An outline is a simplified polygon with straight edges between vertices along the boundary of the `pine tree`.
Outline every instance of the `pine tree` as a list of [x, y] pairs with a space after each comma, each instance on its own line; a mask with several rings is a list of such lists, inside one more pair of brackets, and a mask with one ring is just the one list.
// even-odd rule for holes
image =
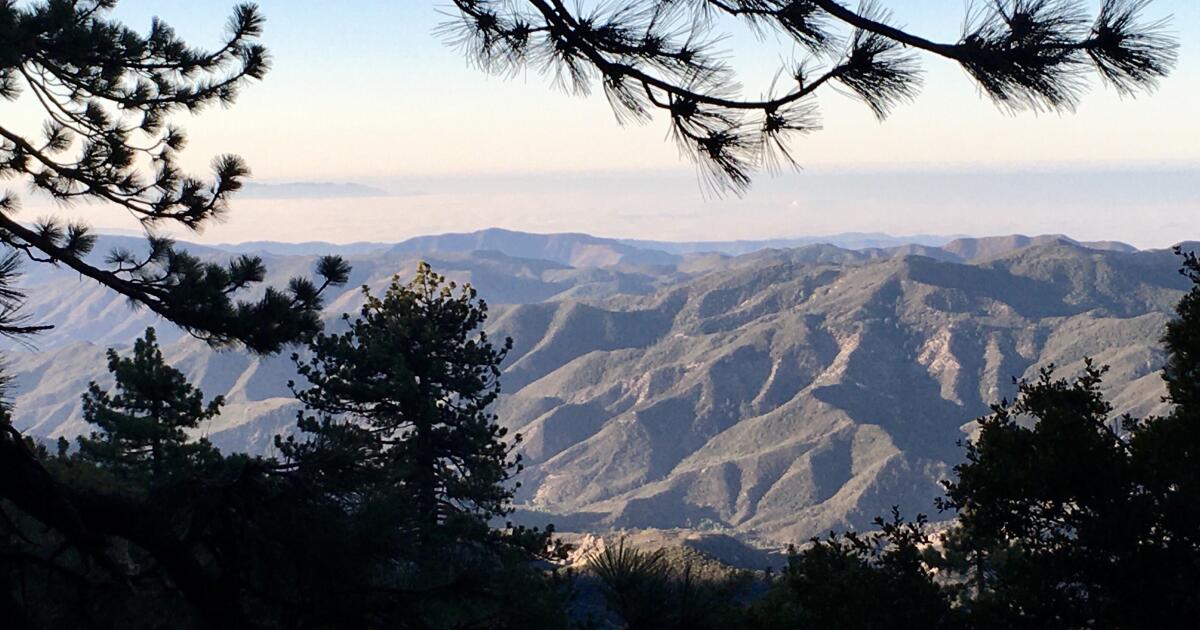
[[1200, 588], [1200, 418], [1196, 339], [1200, 338], [1200, 263], [1191, 254], [1184, 256], [1184, 272], [1194, 285], [1181, 301], [1164, 337], [1168, 358], [1163, 373], [1172, 407], [1166, 416], [1155, 418], [1114, 417], [1113, 407], [1100, 389], [1105, 368], [1088, 362], [1081, 376], [1070, 381], [1054, 377], [1052, 368], [1045, 368], [1037, 380], [1022, 383], [1016, 400], [996, 405], [993, 414], [981, 420], [978, 437], [967, 445], [966, 461], [957, 467], [943, 506], [958, 513], [957, 527], [946, 537], [946, 570], [962, 576], [964, 602], [980, 627], [1193, 627], [1200, 610], [1194, 595]]
[[1181, 273], [1191, 281], [1193, 286], [1176, 307], [1176, 318], [1169, 322], [1162, 341], [1169, 350], [1168, 360], [1163, 372], [1163, 377], [1167, 384], [1170, 399], [1176, 406], [1175, 412], [1195, 415], [1200, 414], [1200, 261], [1195, 252], [1186, 252], [1177, 247], [1175, 252], [1183, 258]]
[[87, 437], [79, 437], [80, 459], [109, 470], [123, 478], [160, 484], [184, 470], [216, 455], [216, 451], [206, 439], [191, 440], [186, 432], [219, 415], [224, 399], [218, 396], [205, 405], [202, 392], [189, 383], [184, 374], [166, 363], [158, 346], [154, 328], [148, 328], [143, 338], [136, 341], [131, 356], [122, 358], [113, 348], [107, 351], [108, 369], [115, 380], [115, 394], [106, 391], [93, 381], [82, 398], [84, 420], [100, 429]]
[[511, 346], [511, 339], [495, 346], [483, 330], [488, 306], [469, 285], [457, 286], [421, 263], [413, 280], [405, 283], [396, 276], [381, 297], [364, 287], [365, 300], [356, 318], [344, 315], [345, 332], [317, 335], [309, 345], [307, 359], [293, 354], [299, 374], [309, 382], [305, 389], [289, 383], [306, 409], [298, 414], [299, 434], [275, 441], [294, 483], [324, 513], [323, 530], [342, 532], [334, 558], [360, 553], [354, 569], [342, 570], [342, 590], [363, 596], [362, 609], [373, 618], [420, 627], [564, 627], [562, 586], [529, 563], [536, 558], [564, 558], [567, 547], [552, 539], [553, 528], [493, 527], [493, 521], [510, 514], [514, 486], [508, 483], [521, 464], [511, 451], [520, 436], [510, 439], [488, 408], [500, 393], [500, 365]]
[[345, 282], [345, 263], [334, 257], [323, 259], [316, 269], [321, 285], [300, 277], [283, 289], [268, 288], [255, 299], [238, 299], [242, 291], [263, 281], [266, 270], [260, 258], [245, 255], [224, 264], [199, 260], [160, 234], [161, 227], [199, 230], [228, 210], [229, 201], [249, 174], [249, 167], [235, 155], [216, 157], [210, 182], [182, 171], [178, 159], [187, 139], [183, 130], [169, 122], [174, 113], [234, 102], [241, 87], [266, 75], [270, 59], [259, 41], [265, 19], [252, 3], [235, 7], [224, 40], [213, 51], [189, 46], [165, 23], [156, 19], [143, 35], [109, 16], [117, 0], [42, 0], [34, 2], [0, 2], [0, 101], [14, 101], [23, 96], [44, 109], [46, 120], [40, 134], [26, 134], [0, 123], [0, 179], [20, 178], [66, 207], [82, 199], [117, 205], [139, 221], [147, 233], [144, 247], [115, 249], [99, 264], [89, 256], [97, 240], [81, 218], [54, 215], [29, 226], [13, 217], [19, 200], [10, 193], [0, 194], [0, 246], [35, 261], [65, 266], [215, 344], [241, 344], [257, 352], [276, 352], [285, 344], [306, 338], [319, 329], [320, 288]]
[[311, 415], [301, 413], [299, 427], [308, 439], [279, 441], [281, 452], [304, 469], [318, 475], [331, 491], [369, 503], [373, 500], [391, 501], [396, 509], [396, 527], [413, 536], [425, 550], [453, 548], [460, 541], [481, 540], [488, 534], [488, 520], [508, 514], [512, 491], [505, 484], [519, 465], [510, 455], [511, 445], [504, 441], [506, 432], [487, 409], [499, 394], [499, 366], [512, 343], [509, 339], [497, 349], [480, 328], [487, 319], [487, 306], [469, 285], [457, 287], [422, 262], [413, 281], [405, 284], [395, 277], [382, 298], [363, 288], [366, 299], [358, 318], [344, 317], [349, 329], [341, 334], [319, 334], [310, 345], [311, 359], [297, 362], [299, 372], [312, 386], [296, 393]]
[[[24, 292], [13, 283], [17, 258], [67, 267], [216, 346], [238, 344], [258, 353], [278, 352], [285, 344], [306, 340], [321, 328], [322, 295], [328, 287], [346, 283], [350, 268], [338, 257], [325, 257], [316, 264], [317, 281], [298, 276], [282, 288], [261, 287], [267, 272], [260, 258], [242, 255], [224, 264], [190, 255], [160, 233], [163, 228], [198, 230], [222, 214], [250, 171], [242, 160], [231, 155], [217, 157], [209, 180], [184, 173], [179, 158], [186, 136], [169, 122], [172, 114], [232, 103], [241, 87], [263, 77], [270, 63], [260, 39], [264, 18], [252, 3], [234, 8], [226, 36], [211, 51], [191, 46], [164, 22], [155, 19], [146, 33], [137, 32], [111, 16], [117, 0], [36, 0], [29, 2], [0, 1], [0, 101], [22, 98], [44, 110], [42, 132], [29, 134], [0, 123], [0, 179], [20, 180], [60, 203], [55, 215], [31, 225], [17, 220], [18, 198], [8, 193], [0, 197], [0, 335], [23, 336], [43, 329], [20, 313]], [[177, 591], [209, 625], [247, 626], [231, 594], [241, 588], [230, 575], [212, 571], [213, 549], [192, 553], [183, 537], [195, 538], [197, 531], [179, 525], [200, 515], [195, 506], [206, 505], [205, 517], [215, 518], [237, 492], [263, 480], [265, 465], [247, 458], [230, 463], [232, 481], [196, 485], [175, 504], [130, 495], [129, 491], [70, 484], [6, 419], [0, 417], [0, 502], [61, 541], [53, 559], [74, 552], [116, 586], [134, 580], [125, 564], [113, 558], [112, 539], [144, 550], [155, 558], [162, 583]], [[79, 216], [63, 216], [79, 200], [114, 204], [139, 220], [147, 233], [143, 246], [114, 250], [102, 259], [91, 255], [97, 240]], [[21, 562], [21, 571], [39, 562]], [[131, 422], [119, 430], [135, 430]]]

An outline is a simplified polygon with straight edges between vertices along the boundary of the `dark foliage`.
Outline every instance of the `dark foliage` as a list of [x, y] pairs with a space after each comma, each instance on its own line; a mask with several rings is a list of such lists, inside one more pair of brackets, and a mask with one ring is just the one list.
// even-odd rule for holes
[[1200, 412], [1200, 287], [1200, 264], [1195, 252], [1185, 252], [1177, 247], [1176, 252], [1184, 258], [1182, 272], [1195, 286], [1176, 307], [1178, 317], [1169, 323], [1162, 341], [1170, 351], [1162, 374], [1167, 383], [1169, 400], [1177, 405], [1176, 414], [1194, 414]]
[[[25, 3], [2, 0], [0, 4], [0, 98], [11, 101], [22, 96], [41, 107], [48, 118], [39, 138], [0, 125], [0, 177], [23, 180], [66, 206], [77, 199], [115, 204], [141, 220], [148, 233], [144, 252], [112, 251], [102, 266], [88, 259], [97, 240], [82, 222], [49, 217], [30, 227], [12, 217], [18, 201], [11, 194], [0, 197], [0, 241], [9, 251], [0, 261], [0, 335], [21, 336], [43, 329], [20, 314], [23, 292], [14, 284], [18, 258], [64, 266], [108, 287], [215, 345], [239, 343], [256, 352], [271, 352], [318, 332], [322, 290], [346, 281], [348, 266], [338, 258], [324, 258], [318, 266], [319, 283], [298, 277], [284, 289], [266, 288], [256, 300], [238, 297], [266, 277], [261, 259], [246, 256], [223, 264], [199, 260], [152, 231], [165, 223], [198, 230], [222, 212], [248, 170], [236, 156], [218, 158], [211, 183], [183, 174], [175, 162], [185, 136], [166, 122], [172, 113], [232, 102], [240, 85], [264, 75], [268, 59], [257, 41], [263, 21], [254, 5], [235, 8], [224, 43], [211, 52], [190, 48], [166, 25], [157, 21], [142, 35], [107, 17], [116, 0], [48, 0]], [[194, 392], [162, 367], [149, 339], [131, 364], [117, 359], [120, 394], [111, 399], [95, 390], [90, 409], [102, 432], [85, 445], [86, 457], [69, 456], [65, 447], [55, 456], [22, 437], [6, 416], [0, 422], [0, 504], [5, 512], [5, 544], [17, 544], [4, 567], [5, 590], [6, 626], [93, 627], [109, 622], [127, 627], [187, 626], [190, 622], [171, 613], [183, 601], [207, 625], [245, 626], [241, 571], [221, 564], [234, 533], [224, 519], [259, 503], [266, 486], [257, 482], [270, 468], [263, 462], [242, 457], [220, 458], [200, 446], [180, 446], [178, 429], [204, 417], [189, 418]], [[151, 400], [166, 401], [175, 396], [174, 414], [156, 416], [139, 407]], [[156, 486], [133, 479], [146, 473], [141, 451], [158, 443], [148, 468]], [[41, 599], [25, 597], [37, 591], [27, 569], [43, 570]], [[135, 384], [144, 377], [172, 391], [140, 392]], [[30, 611], [71, 619], [29, 619]], [[163, 618], [134, 604], [152, 602]], [[201, 459], [214, 465], [202, 475], [195, 469]]]
[[[533, 564], [540, 558], [560, 557], [564, 548], [550, 539], [552, 530], [492, 529], [487, 519], [507, 513], [508, 450], [484, 407], [494, 386], [493, 362], [502, 354], [478, 343], [465, 355], [482, 362], [481, 390], [443, 391], [442, 402], [477, 400], [474, 415], [441, 418], [435, 447], [450, 445], [453, 451], [434, 460], [451, 468], [423, 471], [426, 444], [397, 445], [401, 433], [373, 433], [388, 444], [340, 452], [352, 444], [324, 431], [331, 425], [309, 425], [312, 441], [284, 443], [289, 462], [221, 454], [203, 439], [191, 439], [186, 432], [219, 414], [221, 399], [203, 404], [203, 395], [164, 361], [151, 329], [126, 358], [110, 350], [109, 367], [116, 384], [110, 393], [92, 383], [84, 398], [87, 419], [98, 429], [72, 452], [64, 439], [55, 453], [26, 440], [21, 444], [43, 476], [38, 483], [54, 492], [36, 502], [26, 495], [0, 501], [0, 582], [8, 596], [0, 605], [6, 627], [239, 628], [565, 628], [565, 600], [571, 584]], [[422, 311], [401, 330], [425, 330], [422, 342], [438, 356], [457, 347], [449, 329], [469, 334], [485, 313], [468, 289], [450, 299], [431, 270], [421, 270], [427, 291], [409, 294], [403, 285], [370, 305], [444, 307], [440, 320]], [[415, 363], [416, 340], [406, 339], [395, 349]], [[433, 473], [434, 504], [424, 505], [429, 473]], [[414, 377], [414, 372], [392, 372], [390, 386]], [[407, 437], [417, 441], [430, 426], [419, 426]], [[418, 372], [423, 383], [433, 383], [429, 372]], [[434, 519], [414, 510], [429, 506]], [[310, 372], [326, 388], [332, 383]], [[340, 465], [364, 457], [351, 468]], [[421, 326], [438, 320], [443, 327]]]
[[1048, 367], [1036, 382], [1022, 383], [1016, 401], [997, 405], [992, 415], [981, 420], [979, 437], [967, 446], [967, 461], [956, 469], [957, 479], [947, 484], [945, 507], [958, 511], [958, 526], [947, 538], [947, 567], [963, 575], [963, 603], [981, 626], [1190, 628], [1200, 613], [1193, 594], [1200, 588], [1200, 460], [1200, 426], [1196, 417], [1197, 357], [1194, 341], [1200, 328], [1200, 278], [1194, 256], [1186, 255], [1184, 271], [1196, 284], [1181, 302], [1164, 338], [1169, 357], [1164, 373], [1173, 410], [1162, 418], [1112, 417], [1112, 408], [1099, 389], [1104, 369], [1090, 363], [1075, 381], [1056, 380]]
[[864, 535], [855, 533], [832, 534], [826, 539], [815, 539], [803, 551], [791, 551], [786, 568], [773, 582], [771, 590], [760, 600], [753, 603], [745, 613], [748, 626], [764, 628], [831, 628], [862, 629], [949, 628], [962, 627], [963, 620], [952, 608], [948, 591], [934, 581], [929, 559], [933, 538], [927, 531], [924, 517], [919, 515], [915, 522], [905, 522], [894, 509], [891, 520], [877, 519], [878, 531]]
[[149, 485], [161, 484], [171, 472], [191, 468], [202, 460], [217, 455], [206, 439], [191, 441], [185, 431], [195, 429], [218, 415], [225, 400], [219, 396], [204, 405], [203, 394], [188, 383], [182, 373], [166, 364], [158, 347], [154, 328], [148, 328], [143, 339], [136, 341], [131, 358], [121, 358], [113, 349], [108, 351], [108, 368], [115, 380], [117, 393], [113, 395], [91, 382], [83, 398], [84, 420], [100, 430], [89, 437], [79, 439], [79, 457], [123, 479], [148, 481]]
[[498, 621], [509, 611], [521, 610], [504, 594], [512, 579], [502, 575], [522, 559], [559, 554], [549, 531], [512, 528], [495, 531], [489, 523], [511, 513], [510, 475], [520, 467], [510, 444], [488, 408], [499, 393], [499, 366], [512, 341], [495, 348], [481, 330], [488, 310], [470, 286], [456, 287], [422, 263], [411, 283], [395, 279], [381, 298], [365, 290], [366, 302], [345, 333], [317, 335], [310, 345], [311, 358], [303, 362], [295, 354], [299, 372], [312, 386], [296, 392], [308, 411], [299, 413], [300, 438], [277, 439], [277, 446], [297, 478], [336, 503], [347, 521], [372, 523], [375, 550], [395, 567], [382, 573], [395, 589], [423, 596], [403, 609], [404, 615], [440, 620], [437, 627]]
[[85, 415], [99, 431], [81, 440], [77, 451], [69, 452], [66, 440], [60, 440], [56, 454], [27, 440], [22, 446], [30, 461], [8, 459], [4, 465], [22, 470], [44, 496], [11, 493], [0, 501], [0, 557], [5, 559], [0, 578], [21, 586], [9, 599], [10, 613], [26, 627], [196, 627], [200, 621], [233, 620], [240, 605], [232, 579], [220, 579], [219, 537], [228, 524], [220, 522], [239, 501], [245, 473], [254, 463], [244, 457], [224, 458], [206, 441], [190, 441], [184, 432], [219, 412], [220, 398], [205, 405], [201, 394], [164, 362], [151, 328], [128, 359], [110, 351], [108, 364], [115, 381], [114, 395], [93, 384], [84, 396]]
[[349, 502], [365, 502], [395, 494], [406, 514], [395, 526], [423, 541], [437, 532], [459, 530], [468, 540], [488, 531], [487, 521], [508, 515], [511, 492], [503, 485], [520, 464], [508, 457], [512, 447], [503, 440], [506, 432], [487, 410], [499, 393], [499, 366], [511, 344], [509, 339], [497, 350], [480, 329], [487, 316], [487, 308], [468, 284], [459, 289], [422, 263], [414, 279], [406, 284], [395, 278], [383, 297], [374, 296], [364, 287], [366, 302], [345, 333], [317, 335], [310, 345], [311, 359], [301, 362], [296, 354], [298, 371], [312, 386], [297, 391], [297, 397], [314, 416], [301, 413], [299, 425], [306, 438], [277, 441], [283, 456]]
[[[123, 207], [142, 222], [148, 237], [146, 252], [112, 251], [100, 267], [87, 260], [96, 240], [82, 221], [47, 218], [30, 228], [11, 217], [18, 201], [10, 194], [0, 196], [0, 242], [34, 261], [63, 265], [112, 289], [200, 337], [217, 344], [240, 343], [257, 352], [274, 352], [319, 330], [320, 293], [325, 287], [346, 282], [346, 263], [331, 257], [317, 266], [318, 284], [299, 277], [284, 289], [269, 288], [256, 300], [237, 299], [236, 294], [263, 280], [265, 270], [259, 257], [242, 257], [223, 265], [199, 260], [152, 231], [165, 223], [198, 230], [223, 213], [250, 170], [236, 155], [216, 158], [211, 182], [181, 173], [176, 157], [187, 141], [181, 130], [167, 123], [173, 113], [232, 103], [243, 83], [264, 77], [269, 64], [265, 49], [257, 42], [264, 21], [254, 4], [235, 8], [224, 43], [212, 51], [188, 47], [168, 25], [156, 20], [144, 36], [107, 17], [117, 0], [50, 0], [28, 3], [0, 1], [0, 99], [11, 101], [23, 96], [41, 106], [47, 118], [39, 138], [0, 125], [0, 178], [24, 178], [38, 191], [65, 204], [78, 200], [97, 201]], [[6, 325], [0, 332], [37, 332], [27, 326]], [[6, 304], [20, 302], [18, 291], [7, 297]], [[142, 173], [151, 164], [152, 176]]]
[[612, 546], [607, 546], [589, 559], [587, 569], [600, 583], [607, 606], [629, 630], [692, 630], [719, 629], [743, 625], [742, 601], [748, 594], [751, 578], [746, 572], [734, 571], [719, 575], [706, 574], [689, 558], [674, 563], [664, 550], [646, 551], [633, 547], [622, 539]]

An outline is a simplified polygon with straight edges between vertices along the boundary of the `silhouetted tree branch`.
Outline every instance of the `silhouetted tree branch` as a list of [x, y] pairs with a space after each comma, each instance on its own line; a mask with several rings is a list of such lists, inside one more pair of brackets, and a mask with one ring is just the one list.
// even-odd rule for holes
[[[224, 43], [211, 52], [190, 47], [157, 19], [144, 36], [107, 17], [116, 0], [49, 0], [26, 6], [0, 1], [0, 98], [12, 101], [27, 93], [48, 116], [38, 140], [0, 124], [0, 178], [25, 178], [35, 189], [65, 204], [82, 198], [114, 204], [129, 211], [147, 229], [148, 251], [143, 257], [124, 250], [111, 252], [104, 268], [86, 260], [96, 241], [84, 223], [51, 218], [31, 227], [15, 220], [16, 200], [11, 194], [0, 197], [0, 241], [37, 262], [60, 263], [148, 308], [199, 337], [218, 345], [239, 343], [256, 352], [276, 352], [284, 344], [306, 338], [319, 329], [320, 295], [326, 286], [345, 283], [348, 266], [338, 258], [323, 259], [318, 266], [319, 283], [297, 277], [284, 290], [268, 288], [257, 301], [237, 300], [234, 294], [262, 281], [266, 272], [259, 258], [242, 257], [223, 265], [201, 261], [152, 231], [167, 224], [198, 230], [223, 213], [249, 170], [239, 157], [227, 155], [216, 158], [211, 182], [183, 174], [176, 160], [187, 139], [181, 130], [166, 123], [169, 116], [179, 111], [196, 112], [212, 104], [230, 105], [245, 81], [261, 78], [269, 67], [267, 53], [257, 41], [264, 21], [254, 4], [238, 5], [230, 18]], [[38, 331], [39, 327], [5, 326], [0, 333], [19, 334]], [[9, 298], [19, 304], [19, 292]]]
[[[672, 136], [717, 190], [741, 193], [748, 187], [753, 169], [796, 163], [788, 147], [789, 138], [820, 128], [815, 95], [823, 87], [842, 87], [857, 96], [882, 120], [897, 103], [914, 98], [921, 84], [917, 50], [958, 62], [996, 104], [1007, 110], [1073, 110], [1086, 86], [1086, 76], [1093, 72], [1124, 95], [1150, 89], [1174, 67], [1177, 44], [1166, 32], [1167, 20], [1145, 21], [1141, 16], [1152, 0], [1105, 0], [1094, 19], [1080, 0], [995, 0], [970, 11], [957, 42], [935, 42], [891, 24], [891, 14], [879, 3], [869, 0], [854, 9], [836, 0], [637, 0], [567, 4], [559, 0], [453, 0], [459, 13], [443, 27], [443, 34], [485, 71], [508, 75], [530, 65], [553, 75], [555, 83], [577, 94], [587, 94], [598, 80], [620, 121], [648, 122], [656, 109], [669, 115]], [[736, 19], [761, 32], [774, 31], [789, 37], [806, 56], [781, 69], [763, 98], [744, 98], [735, 73], [716, 46], [723, 38], [716, 27]]]
[[[101, 266], [88, 258], [97, 240], [83, 222], [49, 218], [30, 226], [16, 220], [17, 198], [0, 194], [0, 242], [10, 250], [0, 261], [0, 334], [20, 337], [47, 327], [26, 324], [19, 311], [24, 295], [14, 284], [20, 258], [67, 267], [113, 290], [215, 345], [240, 344], [255, 352], [276, 352], [286, 343], [304, 340], [319, 330], [323, 291], [346, 281], [350, 268], [338, 257], [321, 258], [316, 268], [318, 281], [295, 277], [284, 289], [266, 288], [258, 299], [239, 299], [237, 295], [264, 281], [266, 270], [260, 258], [243, 256], [222, 264], [200, 260], [153, 231], [166, 225], [198, 230], [223, 212], [249, 170], [237, 156], [217, 157], [211, 182], [183, 174], [176, 161], [186, 136], [166, 123], [170, 114], [232, 103], [241, 85], [262, 77], [268, 67], [266, 51], [257, 41], [263, 21], [254, 4], [235, 7], [224, 42], [211, 52], [188, 47], [165, 23], [155, 20], [145, 36], [107, 17], [117, 0], [44, 0], [28, 3], [0, 0], [0, 99], [14, 101], [25, 94], [47, 117], [40, 137], [29, 136], [5, 124], [0, 125], [0, 178], [21, 179], [66, 207], [80, 199], [114, 204], [130, 212], [147, 231], [145, 252], [112, 251]], [[215, 578], [179, 534], [172, 510], [154, 511], [162, 497], [143, 499], [101, 489], [73, 487], [46, 468], [43, 455], [19, 433], [5, 412], [0, 419], [0, 498], [30, 518], [121, 584], [134, 576], [109, 553], [109, 539], [122, 538], [148, 553], [182, 595], [192, 603], [210, 626], [247, 627], [229, 582]], [[198, 504], [214, 490], [187, 495]]]

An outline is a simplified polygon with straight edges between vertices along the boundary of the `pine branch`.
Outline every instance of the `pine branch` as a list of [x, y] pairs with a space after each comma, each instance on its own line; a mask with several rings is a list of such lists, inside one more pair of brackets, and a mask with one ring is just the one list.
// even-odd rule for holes
[[[888, 13], [871, 0], [854, 10], [837, 0], [637, 0], [619, 3], [580, 3], [570, 7], [560, 0], [454, 0], [458, 19], [444, 25], [441, 33], [485, 71], [509, 76], [530, 65], [553, 77], [556, 85], [585, 96], [597, 79], [620, 122], [646, 123], [656, 110], [669, 116], [672, 136], [718, 192], [745, 192], [754, 170], [795, 163], [786, 138], [817, 129], [815, 97], [820, 88], [838, 84], [857, 96], [881, 119], [897, 104], [916, 97], [921, 75], [914, 53], [922, 52], [958, 62], [1001, 109], [1071, 110], [1081, 97], [1086, 73], [1093, 72], [1124, 95], [1152, 89], [1174, 66], [1178, 43], [1166, 34], [1167, 21], [1144, 23], [1141, 18], [1151, 0], [1106, 0], [1094, 21], [1088, 22], [1080, 0], [997, 0], [971, 17], [959, 42], [937, 42], [891, 24]], [[735, 74], [716, 47], [723, 37], [713, 32], [718, 16], [739, 20], [758, 31], [772, 29], [792, 39], [808, 57], [777, 74], [790, 80], [765, 92], [766, 98], [744, 98]], [[825, 68], [813, 77], [806, 69], [811, 67]]]

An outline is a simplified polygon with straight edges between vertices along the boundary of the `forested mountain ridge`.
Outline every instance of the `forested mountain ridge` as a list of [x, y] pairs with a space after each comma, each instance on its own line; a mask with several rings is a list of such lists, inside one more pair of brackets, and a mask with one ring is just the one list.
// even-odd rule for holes
[[[380, 285], [395, 272], [407, 277], [421, 258], [452, 278], [472, 281], [494, 308], [489, 333], [516, 341], [505, 365], [499, 421], [525, 435], [521, 506], [568, 529], [671, 527], [712, 529], [775, 541], [800, 540], [832, 528], [863, 525], [898, 501], [909, 511], [930, 510], [971, 420], [1014, 391], [1011, 379], [1053, 362], [1068, 374], [1088, 355], [1113, 366], [1108, 382], [1119, 410], [1142, 415], [1160, 409], [1162, 356], [1157, 340], [1186, 283], [1171, 252], [1083, 245], [1061, 237], [1005, 237], [936, 248], [919, 246], [854, 251], [830, 246], [760, 251], [737, 257], [688, 254], [673, 264], [572, 266], [551, 260], [512, 257], [495, 251], [379, 252], [348, 257], [356, 268], [348, 286]], [[125, 344], [155, 320], [70, 274], [39, 269], [26, 280], [39, 285], [29, 313], [76, 335], [46, 334], [37, 353], [16, 348], [8, 353], [19, 427], [42, 437], [72, 436], [81, 432], [79, 395], [91, 379], [103, 380], [105, 346]], [[215, 352], [160, 325], [167, 357], [210, 396], [224, 394], [230, 402], [202, 431], [224, 450], [267, 451], [275, 434], [293, 427], [295, 406], [284, 384], [294, 373], [287, 357], [258, 358], [236, 352]], [[282, 276], [312, 264], [309, 256], [271, 256], [270, 269]], [[361, 301], [355, 288], [330, 297], [328, 315], [354, 310]]]

